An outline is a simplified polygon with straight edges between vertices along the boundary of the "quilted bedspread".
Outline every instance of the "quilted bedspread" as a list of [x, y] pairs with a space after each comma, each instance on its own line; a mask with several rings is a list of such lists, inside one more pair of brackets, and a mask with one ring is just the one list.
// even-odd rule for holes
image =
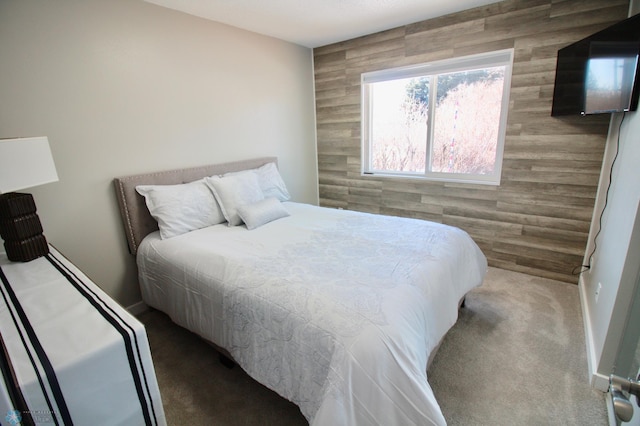
[[250, 231], [243, 226], [217, 225], [165, 240], [156, 233], [147, 237], [138, 251], [138, 261], [143, 297], [146, 303], [167, 313], [177, 323], [227, 349], [242, 368], [256, 380], [297, 404], [311, 425], [421, 425], [446, 423], [427, 380], [426, 366], [429, 356], [456, 320], [459, 300], [472, 288], [481, 284], [487, 267], [486, 258], [467, 233], [457, 228], [421, 220], [369, 214], [286, 202], [290, 215]]

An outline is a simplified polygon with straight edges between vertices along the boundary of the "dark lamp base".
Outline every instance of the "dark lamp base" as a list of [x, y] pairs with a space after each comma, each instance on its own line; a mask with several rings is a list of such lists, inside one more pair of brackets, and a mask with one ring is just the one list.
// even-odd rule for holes
[[44, 235], [41, 234], [36, 236], [17, 241], [5, 241], [5, 244], [4, 244], [8, 259], [15, 262], [28, 262], [49, 253], [49, 247]]
[[0, 194], [0, 235], [3, 239], [7, 256], [10, 261], [21, 262], [28, 262], [49, 253], [49, 248], [46, 239], [42, 233], [42, 227], [36, 211], [35, 203], [31, 194], [17, 193]]

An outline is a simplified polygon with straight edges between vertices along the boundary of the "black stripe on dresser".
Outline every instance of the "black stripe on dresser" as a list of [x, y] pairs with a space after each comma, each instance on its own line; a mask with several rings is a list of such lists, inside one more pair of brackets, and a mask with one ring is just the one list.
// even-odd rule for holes
[[[56, 414], [60, 414], [65, 425], [73, 425], [71, 417], [53, 367], [22, 307], [9, 281], [0, 266], [0, 279], [3, 285], [1, 291], [6, 305], [10, 313], [24, 348], [28, 356], [55, 424], [59, 424]], [[33, 348], [41, 366], [44, 370], [50, 390], [57, 405], [58, 410], [55, 410], [51, 402], [48, 391], [34, 357], [31, 348]], [[27, 337], [31, 345], [27, 344]]]
[[[132, 375], [146, 425], [158, 424], [153, 403], [150, 393], [146, 375], [140, 352], [137, 338], [135, 332], [132, 327], [128, 324], [97, 294], [60, 260], [54, 254], [50, 253], [45, 256], [49, 261], [68, 281], [118, 332], [122, 336]], [[133, 347], [135, 344], [135, 354]], [[131, 338], [133, 335], [133, 344]]]

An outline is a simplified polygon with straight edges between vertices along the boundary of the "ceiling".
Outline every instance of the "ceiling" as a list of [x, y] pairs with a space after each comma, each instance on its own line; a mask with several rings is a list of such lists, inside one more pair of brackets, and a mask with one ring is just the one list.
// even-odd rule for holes
[[317, 47], [428, 19], [471, 8], [496, 2], [496, 0], [144, 0], [158, 5], [265, 35], [270, 36], [308, 47]]

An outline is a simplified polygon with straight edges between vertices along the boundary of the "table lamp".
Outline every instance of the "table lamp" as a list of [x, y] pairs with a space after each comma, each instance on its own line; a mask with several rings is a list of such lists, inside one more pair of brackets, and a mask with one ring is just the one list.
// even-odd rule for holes
[[31, 194], [13, 192], [23, 189], [58, 181], [58, 177], [47, 137], [28, 137], [30, 138], [0, 139], [0, 236], [3, 240], [8, 259], [12, 261], [27, 262], [49, 253], [49, 249], [40, 220], [37, 214], [34, 200]]

